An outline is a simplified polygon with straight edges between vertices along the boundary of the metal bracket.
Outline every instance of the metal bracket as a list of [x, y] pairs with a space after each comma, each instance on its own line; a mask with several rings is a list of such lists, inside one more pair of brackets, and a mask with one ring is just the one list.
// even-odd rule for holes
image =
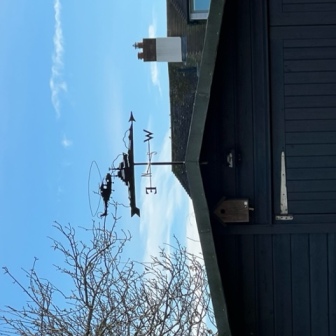
[[235, 166], [235, 151], [232, 149], [227, 156], [227, 164], [229, 168], [234, 168]]
[[283, 215], [276, 215], [275, 218], [277, 220], [287, 221], [288, 220], [293, 220], [293, 216], [291, 215], [285, 215], [287, 216]]
[[286, 171], [285, 154], [283, 150], [281, 153], [281, 173], [280, 180], [281, 178], [280, 193], [280, 215], [276, 215], [275, 218], [277, 220], [293, 220], [293, 216], [288, 214], [288, 200], [287, 196], [286, 175]]
[[226, 159], [227, 166], [230, 168], [236, 168], [237, 165], [241, 164], [242, 159], [241, 157], [241, 153], [235, 151], [235, 149], [231, 149], [229, 153], [227, 154]]

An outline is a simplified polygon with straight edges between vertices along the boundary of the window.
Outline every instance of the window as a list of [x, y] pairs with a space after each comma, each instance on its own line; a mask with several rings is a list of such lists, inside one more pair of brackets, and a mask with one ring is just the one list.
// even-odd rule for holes
[[189, 5], [189, 10], [190, 20], [205, 20], [208, 18], [208, 14], [210, 6], [210, 1], [212, 0], [190, 0]]

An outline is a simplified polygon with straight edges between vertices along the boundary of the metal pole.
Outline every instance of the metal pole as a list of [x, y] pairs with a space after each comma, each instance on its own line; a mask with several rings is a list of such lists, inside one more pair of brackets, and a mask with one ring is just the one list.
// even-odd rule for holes
[[183, 161], [175, 161], [173, 162], [149, 162], [151, 163], [147, 162], [140, 162], [134, 163], [133, 162], [134, 166], [139, 165], [146, 165], [147, 167], [148, 163], [150, 165], [182, 165], [186, 163]]

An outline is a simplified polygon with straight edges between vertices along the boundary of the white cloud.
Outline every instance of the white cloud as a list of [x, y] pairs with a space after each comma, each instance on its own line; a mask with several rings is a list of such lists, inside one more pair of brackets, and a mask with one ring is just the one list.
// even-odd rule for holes
[[73, 142], [64, 135], [63, 136], [61, 143], [64, 148], [68, 148], [72, 146], [73, 144]]
[[104, 60], [104, 67], [108, 70], [103, 78], [105, 91], [103, 93], [101, 98], [102, 114], [104, 117], [102, 125], [102, 136], [105, 135], [106, 137], [105, 141], [107, 146], [106, 150], [106, 154], [114, 157], [117, 149], [118, 153], [120, 147], [123, 152], [124, 149], [122, 141], [115, 142], [116, 139], [121, 139], [124, 137], [125, 127], [125, 121], [128, 122], [125, 118], [124, 93], [123, 90], [123, 76], [122, 71], [114, 61], [108, 58]]
[[156, 20], [153, 14], [153, 23], [149, 25], [148, 31], [149, 37], [150, 38], [155, 38], [156, 36]]
[[186, 224], [186, 247], [188, 252], [197, 256], [202, 257], [202, 252], [199, 235], [196, 219], [193, 206], [192, 200], [189, 197], [188, 208], [188, 214]]
[[[160, 93], [160, 95], [162, 94], [161, 85], [160, 81], [158, 63], [156, 62], [150, 62], [150, 66], [151, 80], [153, 85], [157, 87]], [[149, 25], [148, 32], [149, 38], [155, 38], [156, 36], [156, 31], [157, 21], [155, 15], [153, 11], [153, 22]]]
[[67, 91], [67, 85], [63, 78], [63, 64], [64, 44], [63, 33], [62, 29], [61, 16], [61, 4], [60, 0], [54, 0], [55, 26], [53, 41], [54, 45], [54, 49], [52, 57], [51, 77], [49, 83], [51, 91], [51, 98], [52, 104], [55, 110], [57, 118], [59, 118], [61, 114], [60, 111], [60, 94], [62, 91], [65, 92]]
[[161, 95], [161, 86], [159, 78], [159, 73], [158, 64], [155, 62], [151, 62], [150, 66], [151, 74], [151, 80], [154, 86], [157, 86]]
[[[142, 197], [141, 204], [140, 232], [145, 242], [145, 251], [143, 261], [150, 261], [150, 256], [158, 254], [158, 247], [166, 243], [170, 244], [171, 234], [171, 229], [173, 224], [176, 219], [175, 216], [177, 212], [181, 207], [183, 202], [183, 195], [184, 191], [171, 171], [171, 166], [152, 166], [152, 185], [157, 188], [157, 194], [149, 194]], [[170, 132], [168, 131], [161, 149], [157, 158], [154, 156], [152, 161], [169, 161], [171, 151], [170, 140], [169, 136]], [[149, 186], [149, 178], [143, 177], [141, 184], [141, 193], [145, 195], [145, 188]]]
[[[157, 188], [157, 194], [145, 194], [145, 187], [149, 185], [149, 178], [142, 178], [141, 185], [141, 202], [140, 233], [142, 238], [145, 242], [145, 249], [142, 261], [146, 262], [150, 261], [152, 256], [158, 256], [159, 247], [165, 246], [169, 253], [169, 244], [174, 246], [175, 242], [173, 238], [174, 230], [181, 229], [182, 238], [178, 235], [179, 241], [185, 246], [188, 252], [200, 258], [200, 262], [203, 258], [202, 250], [192, 201], [187, 195], [177, 179], [171, 171], [171, 166], [152, 166], [152, 186]], [[153, 161], [171, 161], [171, 141], [169, 137], [170, 132], [167, 132], [162, 148], [159, 151], [159, 155], [153, 157]], [[143, 172], [147, 169], [143, 166]]]

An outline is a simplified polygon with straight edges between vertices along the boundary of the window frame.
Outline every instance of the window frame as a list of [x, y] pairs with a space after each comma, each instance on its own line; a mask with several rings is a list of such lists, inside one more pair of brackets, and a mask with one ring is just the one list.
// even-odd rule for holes
[[[209, 12], [209, 9], [205, 10], [197, 10], [195, 7], [195, 1], [198, 1], [196, 0], [189, 0], [189, 17], [191, 21], [202, 20], [207, 20]], [[209, 3], [209, 7], [210, 9], [210, 5]], [[210, 2], [211, 4], [211, 0], [210, 0]]]

